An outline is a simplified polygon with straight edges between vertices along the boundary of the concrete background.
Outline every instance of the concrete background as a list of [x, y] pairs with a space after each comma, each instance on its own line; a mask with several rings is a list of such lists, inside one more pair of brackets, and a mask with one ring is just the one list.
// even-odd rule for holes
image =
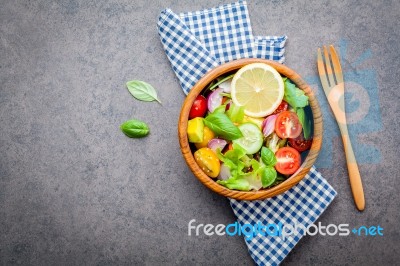
[[[227, 200], [212, 193], [196, 180], [181, 157], [177, 137], [177, 120], [184, 97], [162, 48], [156, 29], [158, 13], [166, 6], [180, 12], [212, 7], [227, 1], [79, 1], [3, 1], [0, 7], [0, 264], [47, 265], [131, 265], [135, 264], [158, 265], [164, 264], [243, 265], [253, 264], [241, 237], [187, 237], [187, 223], [194, 218], [200, 223], [227, 224], [235, 220]], [[368, 48], [373, 56], [362, 64], [361, 69], [373, 69], [379, 97], [372, 102], [381, 107], [379, 130], [356, 136], [358, 141], [375, 147], [381, 155], [368, 155], [376, 161], [359, 165], [365, 186], [367, 206], [363, 214], [355, 211], [347, 179], [346, 168], [340, 139], [324, 140], [324, 146], [333, 145], [332, 165], [319, 170], [338, 192], [338, 196], [319, 220], [322, 224], [379, 225], [384, 228], [384, 237], [324, 236], [304, 237], [285, 260], [283, 265], [373, 265], [395, 265], [400, 258], [399, 210], [400, 202], [398, 155], [399, 99], [400, 1], [341, 1], [249, 1], [249, 10], [254, 34], [288, 34], [286, 64], [305, 77], [316, 76], [316, 50], [318, 46], [347, 40], [348, 62], [354, 62]], [[163, 104], [138, 102], [130, 96], [124, 85], [130, 78], [149, 81], [157, 90]], [[119, 124], [131, 118], [142, 119], [150, 125], [151, 133], [147, 138], [136, 140], [125, 137], [119, 130]], [[328, 128], [327, 132], [335, 132], [337, 128]], [[370, 120], [371, 127], [379, 121]], [[350, 68], [355, 73], [361, 70]]]

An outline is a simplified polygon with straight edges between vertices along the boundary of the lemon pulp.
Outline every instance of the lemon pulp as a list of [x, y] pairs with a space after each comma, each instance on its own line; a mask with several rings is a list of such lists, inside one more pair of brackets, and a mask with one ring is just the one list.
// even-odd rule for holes
[[253, 63], [243, 67], [234, 75], [231, 85], [231, 93], [233, 102], [239, 106], [244, 106], [245, 114], [252, 117], [264, 117], [270, 114], [278, 107], [282, 100], [284, 95], [284, 84], [281, 76], [274, 68], [264, 63]]

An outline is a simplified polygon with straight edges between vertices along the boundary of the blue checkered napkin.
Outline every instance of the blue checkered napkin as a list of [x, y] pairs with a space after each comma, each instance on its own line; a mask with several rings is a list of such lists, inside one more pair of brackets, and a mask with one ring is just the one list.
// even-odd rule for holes
[[[161, 12], [158, 24], [160, 38], [168, 58], [184, 92], [188, 93], [194, 84], [208, 71], [222, 63], [241, 58], [262, 58], [284, 62], [284, 47], [287, 36], [253, 36], [251, 29], [246, 1], [240, 1], [235, 3], [205, 10], [187, 13], [177, 14], [168, 9]], [[307, 226], [314, 222], [327, 207], [336, 195], [334, 190], [313, 167], [309, 174], [297, 185], [282, 195], [263, 201], [244, 201], [230, 200], [232, 208], [240, 223], [279, 223], [286, 224], [296, 222]], [[246, 240], [251, 256], [258, 265], [275, 265], [281, 262], [300, 239], [301, 235], [297, 234], [283, 240], [278, 237], [258, 235], [251, 240]]]
[[[317, 220], [317, 219], [332, 201], [336, 195], [336, 191], [332, 188], [316, 169], [313, 166], [310, 171], [301, 182], [286, 192], [273, 198], [261, 201], [238, 201], [231, 198], [230, 203], [234, 212], [237, 217], [240, 224], [250, 224], [255, 225], [259, 222], [264, 225], [271, 224], [277, 224], [287, 225], [302, 224], [306, 228]], [[298, 242], [302, 237], [303, 230], [284, 238], [281, 236], [263, 236], [259, 234], [251, 239], [244, 237], [252, 259], [259, 265], [278, 265], [282, 261]]]
[[176, 14], [171, 10], [167, 9], [161, 12], [158, 23], [158, 27], [160, 38], [172, 67], [178, 78], [184, 92], [187, 94], [194, 85], [203, 75], [216, 66], [226, 62], [241, 58], [263, 58], [284, 62], [284, 47], [286, 40], [286, 36], [254, 37], [252, 33], [246, 1], [240, 1], [235, 3], [224, 5], [218, 7], [200, 11], [186, 13]]

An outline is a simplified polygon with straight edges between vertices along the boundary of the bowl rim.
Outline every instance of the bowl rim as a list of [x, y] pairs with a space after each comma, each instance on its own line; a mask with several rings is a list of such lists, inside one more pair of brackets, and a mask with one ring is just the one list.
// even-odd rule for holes
[[[183, 103], [180, 114], [178, 124], [178, 134], [181, 151], [186, 162], [189, 167], [198, 180], [211, 190], [223, 196], [239, 200], [259, 200], [272, 197], [280, 194], [286, 191], [301, 181], [310, 170], [317, 157], [321, 147], [322, 142], [323, 124], [321, 111], [317, 100], [314, 93], [306, 82], [292, 69], [280, 63], [270, 60], [254, 58], [248, 58], [231, 61], [220, 65], [207, 72], [193, 87], [187, 96]], [[265, 63], [273, 67], [282, 75], [289, 78], [296, 86], [304, 91], [309, 98], [309, 103], [312, 111], [314, 124], [313, 141], [309, 153], [300, 167], [296, 172], [283, 182], [269, 189], [263, 189], [256, 191], [239, 191], [229, 189], [219, 184], [213, 179], [208, 176], [203, 172], [195, 161], [187, 136], [187, 128], [189, 113], [191, 107], [195, 99], [201, 92], [211, 81], [220, 76], [231, 71], [235, 70], [252, 63]]]

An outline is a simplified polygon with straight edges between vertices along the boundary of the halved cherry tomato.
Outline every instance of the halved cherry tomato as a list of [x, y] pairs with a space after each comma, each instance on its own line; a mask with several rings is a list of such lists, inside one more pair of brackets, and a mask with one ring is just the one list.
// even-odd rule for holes
[[189, 119], [192, 119], [196, 117], [204, 117], [205, 114], [207, 110], [207, 101], [205, 97], [201, 95], [198, 95], [195, 100], [190, 110], [189, 117]]
[[279, 173], [286, 175], [290, 175], [294, 173], [300, 168], [301, 162], [301, 157], [299, 152], [293, 148], [291, 147], [283, 147], [278, 150], [275, 154], [277, 161], [275, 168]]
[[297, 138], [300, 134], [302, 131], [302, 127], [297, 116], [295, 112], [289, 111], [284, 111], [277, 115], [275, 126], [275, 131], [278, 136], [283, 139], [288, 138]]
[[297, 150], [297, 151], [302, 152], [307, 150], [310, 149], [310, 148], [312, 144], [312, 139], [308, 140], [304, 139], [304, 136], [302, 132], [297, 138], [290, 138], [288, 139], [289, 145]]
[[274, 114], [278, 114], [282, 112], [287, 110], [288, 108], [288, 103], [286, 101], [282, 100], [282, 101], [275, 111], [271, 114], [273, 115]]
[[214, 152], [209, 148], [201, 148], [194, 153], [194, 156], [195, 160], [199, 166], [203, 171], [205, 174], [213, 178], [217, 177], [220, 171], [220, 162], [218, 158]]

